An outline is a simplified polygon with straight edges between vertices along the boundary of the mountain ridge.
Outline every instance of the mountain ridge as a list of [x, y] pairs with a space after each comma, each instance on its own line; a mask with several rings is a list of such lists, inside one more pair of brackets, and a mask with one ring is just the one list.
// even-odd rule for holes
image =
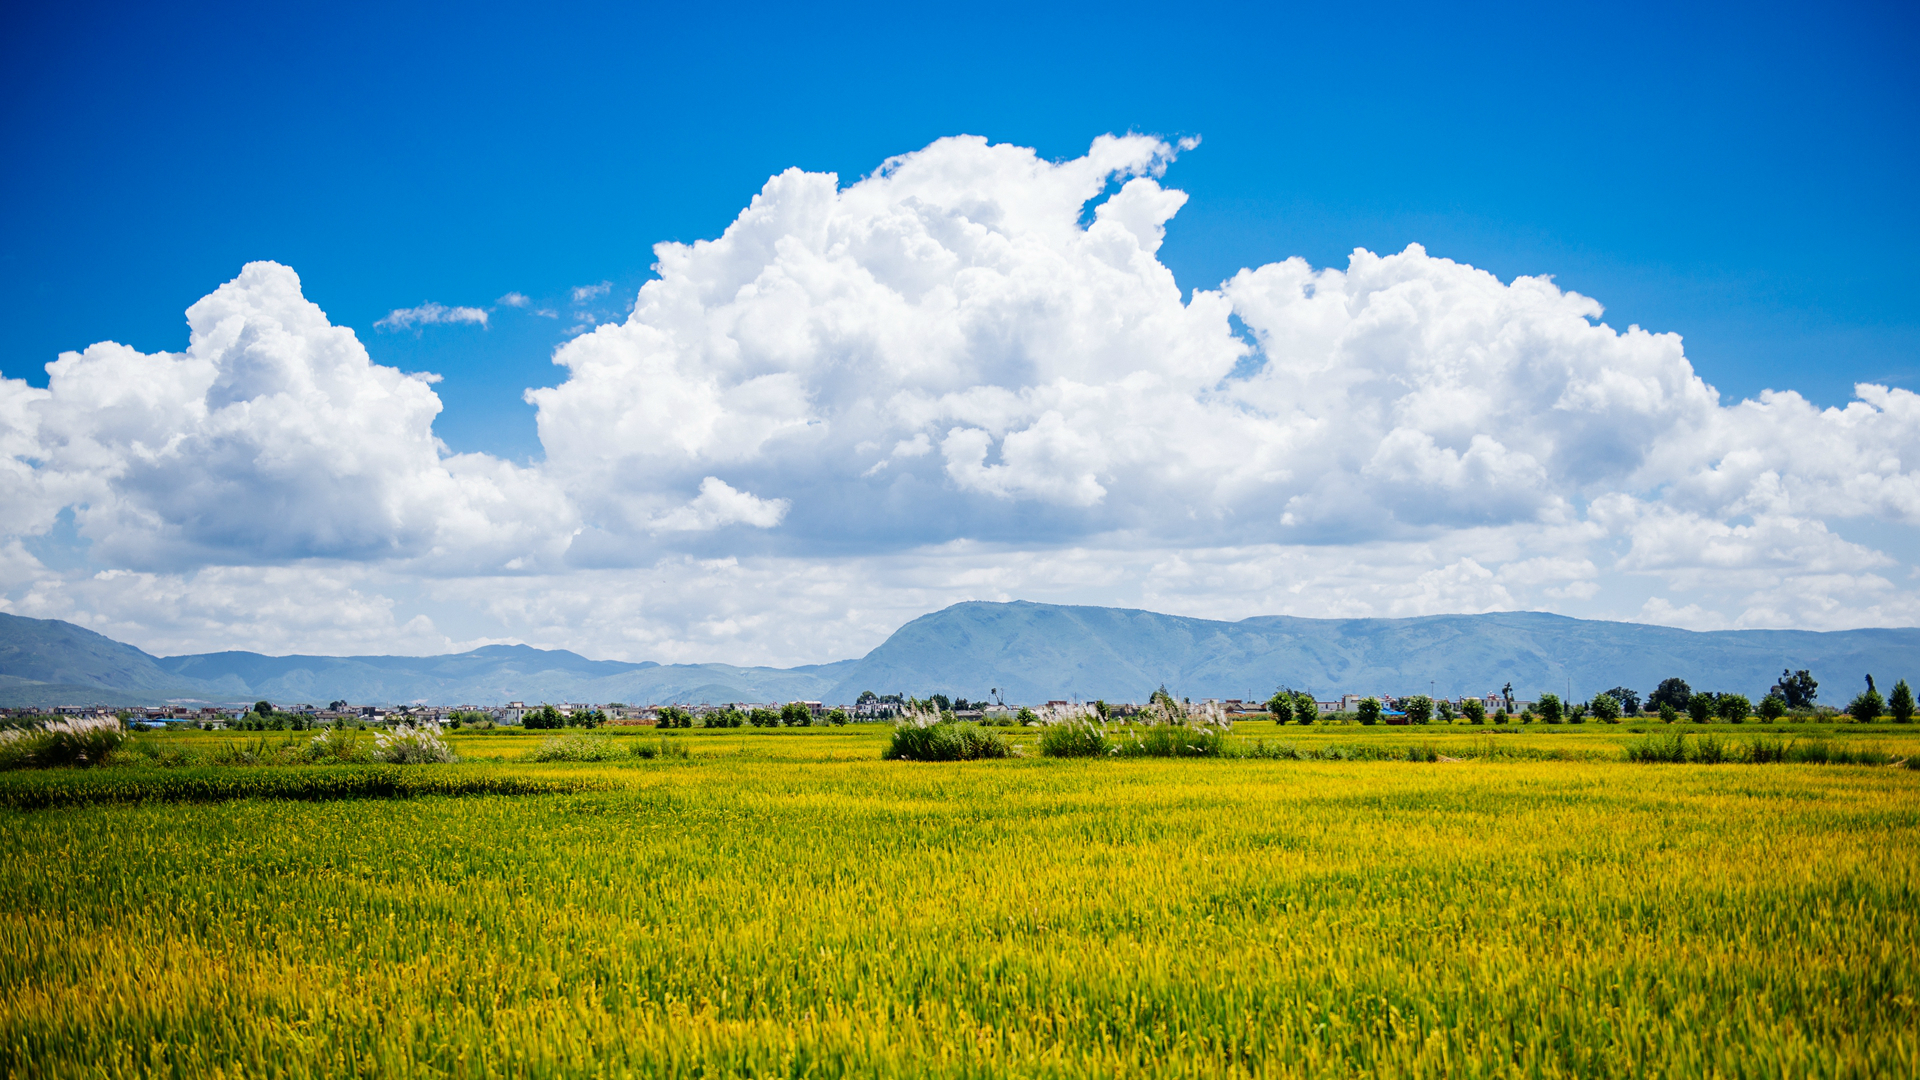
[[1423, 616], [1401, 619], [1320, 619], [1262, 615], [1236, 621], [1206, 620], [1127, 608], [972, 601], [912, 619], [862, 658], [786, 668], [596, 660], [568, 651], [500, 644], [436, 657], [268, 655], [237, 650], [158, 657], [73, 624], [0, 613], [0, 705], [153, 704], [168, 701], [315, 703], [343, 699], [356, 703], [497, 704], [508, 700], [626, 702], [819, 700], [850, 703], [862, 690], [985, 697], [996, 688], [1006, 700], [1034, 702], [1060, 698], [1142, 700], [1161, 684], [1186, 697], [1263, 697], [1282, 684], [1327, 698], [1345, 692], [1480, 694], [1512, 682], [1521, 696], [1570, 691], [1579, 699], [1619, 684], [1644, 692], [1673, 674], [1700, 688], [1762, 695], [1782, 668], [1812, 668], [1834, 704], [1844, 702], [1869, 671], [1889, 683], [1920, 659], [1920, 629], [1694, 631], [1529, 612]]

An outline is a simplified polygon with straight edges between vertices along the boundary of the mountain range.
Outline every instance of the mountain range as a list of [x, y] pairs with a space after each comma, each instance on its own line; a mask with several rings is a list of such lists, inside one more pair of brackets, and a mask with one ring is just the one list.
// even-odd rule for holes
[[1264, 698], [1282, 684], [1327, 698], [1343, 693], [1487, 694], [1510, 682], [1520, 698], [1556, 691], [1582, 699], [1620, 684], [1646, 693], [1665, 677], [1680, 676], [1696, 688], [1762, 695], [1784, 668], [1810, 669], [1825, 689], [1821, 701], [1843, 705], [1873, 673], [1883, 687], [1920, 669], [1920, 628], [1833, 631], [1751, 630], [1706, 632], [1524, 612], [1386, 619], [1317, 619], [1267, 615], [1228, 623], [1130, 609], [969, 601], [912, 620], [862, 658], [789, 668], [592, 660], [569, 651], [500, 645], [440, 656], [273, 656], [235, 651], [160, 658], [73, 624], [0, 614], [0, 705], [155, 704], [169, 701], [392, 704], [497, 704], [511, 700], [645, 703], [812, 700], [849, 703], [863, 690], [984, 697], [997, 690], [1010, 704], [1068, 698], [1142, 701], [1159, 685], [1188, 697]]

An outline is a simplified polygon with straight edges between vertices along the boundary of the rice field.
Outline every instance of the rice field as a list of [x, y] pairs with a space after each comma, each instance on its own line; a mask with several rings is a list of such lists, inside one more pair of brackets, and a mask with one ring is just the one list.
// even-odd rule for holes
[[[1919, 771], [1862, 765], [1628, 764], [1623, 748], [1659, 723], [1531, 729], [1285, 728], [1242, 722], [1234, 740], [1308, 746], [1428, 747], [1461, 760], [1008, 760], [936, 764], [880, 761], [884, 727], [615, 734], [622, 743], [669, 743], [688, 753], [580, 764], [530, 762], [540, 733], [457, 734], [461, 765], [49, 770], [0, 777], [0, 1067], [7, 1076], [1546, 1076], [1912, 1076], [1920, 1073]], [[1903, 756], [1920, 748], [1912, 728], [1715, 728], [1729, 737], [1816, 735]], [[241, 735], [196, 732], [146, 737], [205, 747]], [[355, 790], [347, 777], [395, 774], [402, 790]], [[325, 777], [338, 791], [291, 799], [301, 775]], [[175, 797], [186, 781], [231, 788]], [[89, 784], [79, 796], [21, 796]]]

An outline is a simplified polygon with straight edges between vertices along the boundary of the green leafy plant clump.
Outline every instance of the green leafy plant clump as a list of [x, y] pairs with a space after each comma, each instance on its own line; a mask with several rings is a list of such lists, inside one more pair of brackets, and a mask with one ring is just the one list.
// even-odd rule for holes
[[910, 721], [896, 725], [882, 757], [887, 760], [938, 762], [1004, 758], [1011, 756], [1011, 746], [1001, 734], [973, 723], [946, 721], [924, 724]]
[[1791, 739], [1763, 738], [1747, 740], [1728, 739], [1712, 734], [1689, 736], [1680, 730], [1647, 736], [1626, 746], [1626, 760], [1637, 763], [1688, 764], [1789, 764], [1886, 765], [1893, 761], [1887, 753], [1873, 749], [1843, 746], [1824, 739]]
[[0, 731], [0, 769], [96, 765], [104, 763], [126, 740], [126, 731], [118, 719], [75, 718], [68, 720], [53, 719], [31, 726]]

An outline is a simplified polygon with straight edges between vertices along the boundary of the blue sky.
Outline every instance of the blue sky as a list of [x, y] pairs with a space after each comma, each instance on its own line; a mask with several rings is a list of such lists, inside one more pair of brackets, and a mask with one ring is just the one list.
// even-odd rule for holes
[[520, 317], [459, 334], [377, 335], [371, 324], [389, 310], [429, 300], [482, 305], [511, 290], [552, 301], [576, 286], [610, 280], [626, 298], [648, 277], [653, 242], [714, 237], [769, 176], [791, 165], [852, 178], [945, 134], [974, 133], [1069, 158], [1103, 131], [1204, 136], [1170, 181], [1193, 196], [1162, 252], [1183, 287], [1212, 287], [1236, 270], [1293, 254], [1337, 266], [1354, 246], [1392, 252], [1410, 242], [1501, 275], [1542, 274], [1605, 303], [1610, 321], [1682, 333], [1695, 369], [1729, 396], [1792, 385], [1823, 405], [1846, 401], [1856, 380], [1915, 383], [1920, 321], [1905, 269], [1920, 236], [1913, 186], [1920, 165], [1913, 9], [1901, 5], [1381, 6], [1335, 13], [1325, 6], [1215, 5], [1198, 17], [1160, 5], [701, 8], [697, 5], [570, 5], [535, 15], [519, 5], [72, 5], [14, 7], [5, 39], [5, 126], [0, 372], [44, 385], [43, 365], [60, 351], [108, 338], [151, 350], [181, 347], [183, 308], [254, 258], [292, 264], [334, 321], [359, 329], [377, 361], [443, 373], [441, 435], [458, 448], [540, 455], [523, 388], [558, 381], [546, 355], [566, 329]]
[[[1200, 138], [1153, 177], [1187, 195], [1154, 254], [1186, 296], [1289, 256], [1341, 270], [1356, 247], [1387, 256], [1412, 244], [1505, 281], [1536, 274], [1605, 305], [1605, 324], [1681, 335], [1686, 364], [1731, 407], [1768, 389], [1797, 391], [1817, 411], [1849, 404], [1856, 382], [1912, 388], [1920, 375], [1920, 322], [1906, 269], [1919, 240], [1913, 11], [1897, 5], [1317, 7], [1001, 6], [738, 7], [82, 4], [9, 9], [0, 59], [8, 169], [0, 172], [0, 374], [43, 389], [57, 354], [110, 340], [149, 354], [186, 347], [183, 311], [258, 259], [284, 264], [333, 326], [351, 328], [375, 365], [440, 375], [432, 432], [450, 449], [534, 468], [549, 460], [524, 391], [568, 382], [552, 355], [583, 326], [623, 321], [663, 242], [715, 239], [782, 169], [837, 173], [842, 187], [944, 137], [971, 133], [1070, 163], [1104, 133]], [[896, 584], [717, 617], [698, 591], [631, 609], [646, 629], [616, 639], [583, 615], [493, 603], [461, 572], [365, 554], [429, 543], [405, 531], [287, 539], [237, 526], [214, 538], [177, 508], [183, 492], [248, 480], [165, 480], [116, 519], [53, 481], [39, 449], [15, 456], [41, 472], [24, 550], [45, 556], [7, 572], [8, 610], [73, 618], [156, 647], [332, 647], [321, 622], [282, 638], [256, 620], [213, 612], [185, 622], [92, 599], [78, 583], [104, 572], [143, 575], [154, 597], [217, 592], [212, 577], [299, 575], [343, 589], [311, 603], [366, 641], [413, 649], [501, 639], [572, 645], [595, 655], [801, 660], [852, 654], [914, 609], [977, 595], [1130, 603], [1233, 617], [1278, 611], [1394, 614], [1518, 605], [1702, 626], [1910, 622], [1912, 519], [1891, 494], [1837, 507], [1676, 504], [1668, 494], [1750, 452], [1727, 443], [1662, 474], [1639, 462], [1603, 480], [1532, 449], [1563, 508], [1490, 502], [1447, 524], [1371, 490], [1372, 511], [1282, 510], [1299, 486], [1225, 508], [1234, 545], [1295, 542], [1258, 524], [1291, 513], [1309, 569], [1235, 572], [1264, 586], [1152, 587], [1166, 567], [1220, 549], [1142, 526], [1166, 507], [1099, 472], [1101, 491], [989, 471], [1006, 457], [996, 428], [977, 467], [943, 439], [950, 416], [890, 463], [947, 461], [884, 495], [789, 451], [752, 462], [708, 454], [662, 481], [688, 509], [605, 510], [552, 476], [595, 476], [578, 451], [540, 475], [564, 488], [553, 514], [580, 518], [559, 578], [617, 567], [648, 581], [676, 578], [670, 560], [729, 560], [785, 587], [826, 571]], [[1741, 532], [1790, 518], [1852, 552], [1804, 557], [1868, 592], [1822, 607], [1816, 583], [1783, 600], [1780, 561], [1717, 584], [1661, 561], [1659, 541], [1619, 523], [1656, 506]], [[978, 572], [1080, 545], [1138, 553], [1138, 574], [1072, 586], [1038, 575], [980, 585]], [[1755, 467], [1815, 489], [1886, 449], [1874, 443], [1821, 461]], [[488, 323], [379, 329], [389, 312], [427, 303], [488, 309]], [[1393, 593], [1387, 582], [1450, 570], [1498, 579], [1505, 592]], [[1315, 594], [1327, 553], [1392, 570], [1355, 593]], [[1508, 445], [1474, 458], [1465, 429], [1433, 436], [1457, 468], [1503, 477]], [[812, 644], [765, 628], [800, 611], [832, 612], [837, 630]], [[1525, 519], [1529, 540], [1441, 541]], [[160, 522], [167, 542], [113, 532], [134, 519]], [[845, 558], [909, 560], [921, 570], [845, 568]], [[1414, 544], [1392, 557], [1345, 545]], [[931, 553], [987, 545], [953, 565]], [[1541, 559], [1591, 567], [1554, 577]], [[1405, 528], [1369, 530], [1383, 512]]]

